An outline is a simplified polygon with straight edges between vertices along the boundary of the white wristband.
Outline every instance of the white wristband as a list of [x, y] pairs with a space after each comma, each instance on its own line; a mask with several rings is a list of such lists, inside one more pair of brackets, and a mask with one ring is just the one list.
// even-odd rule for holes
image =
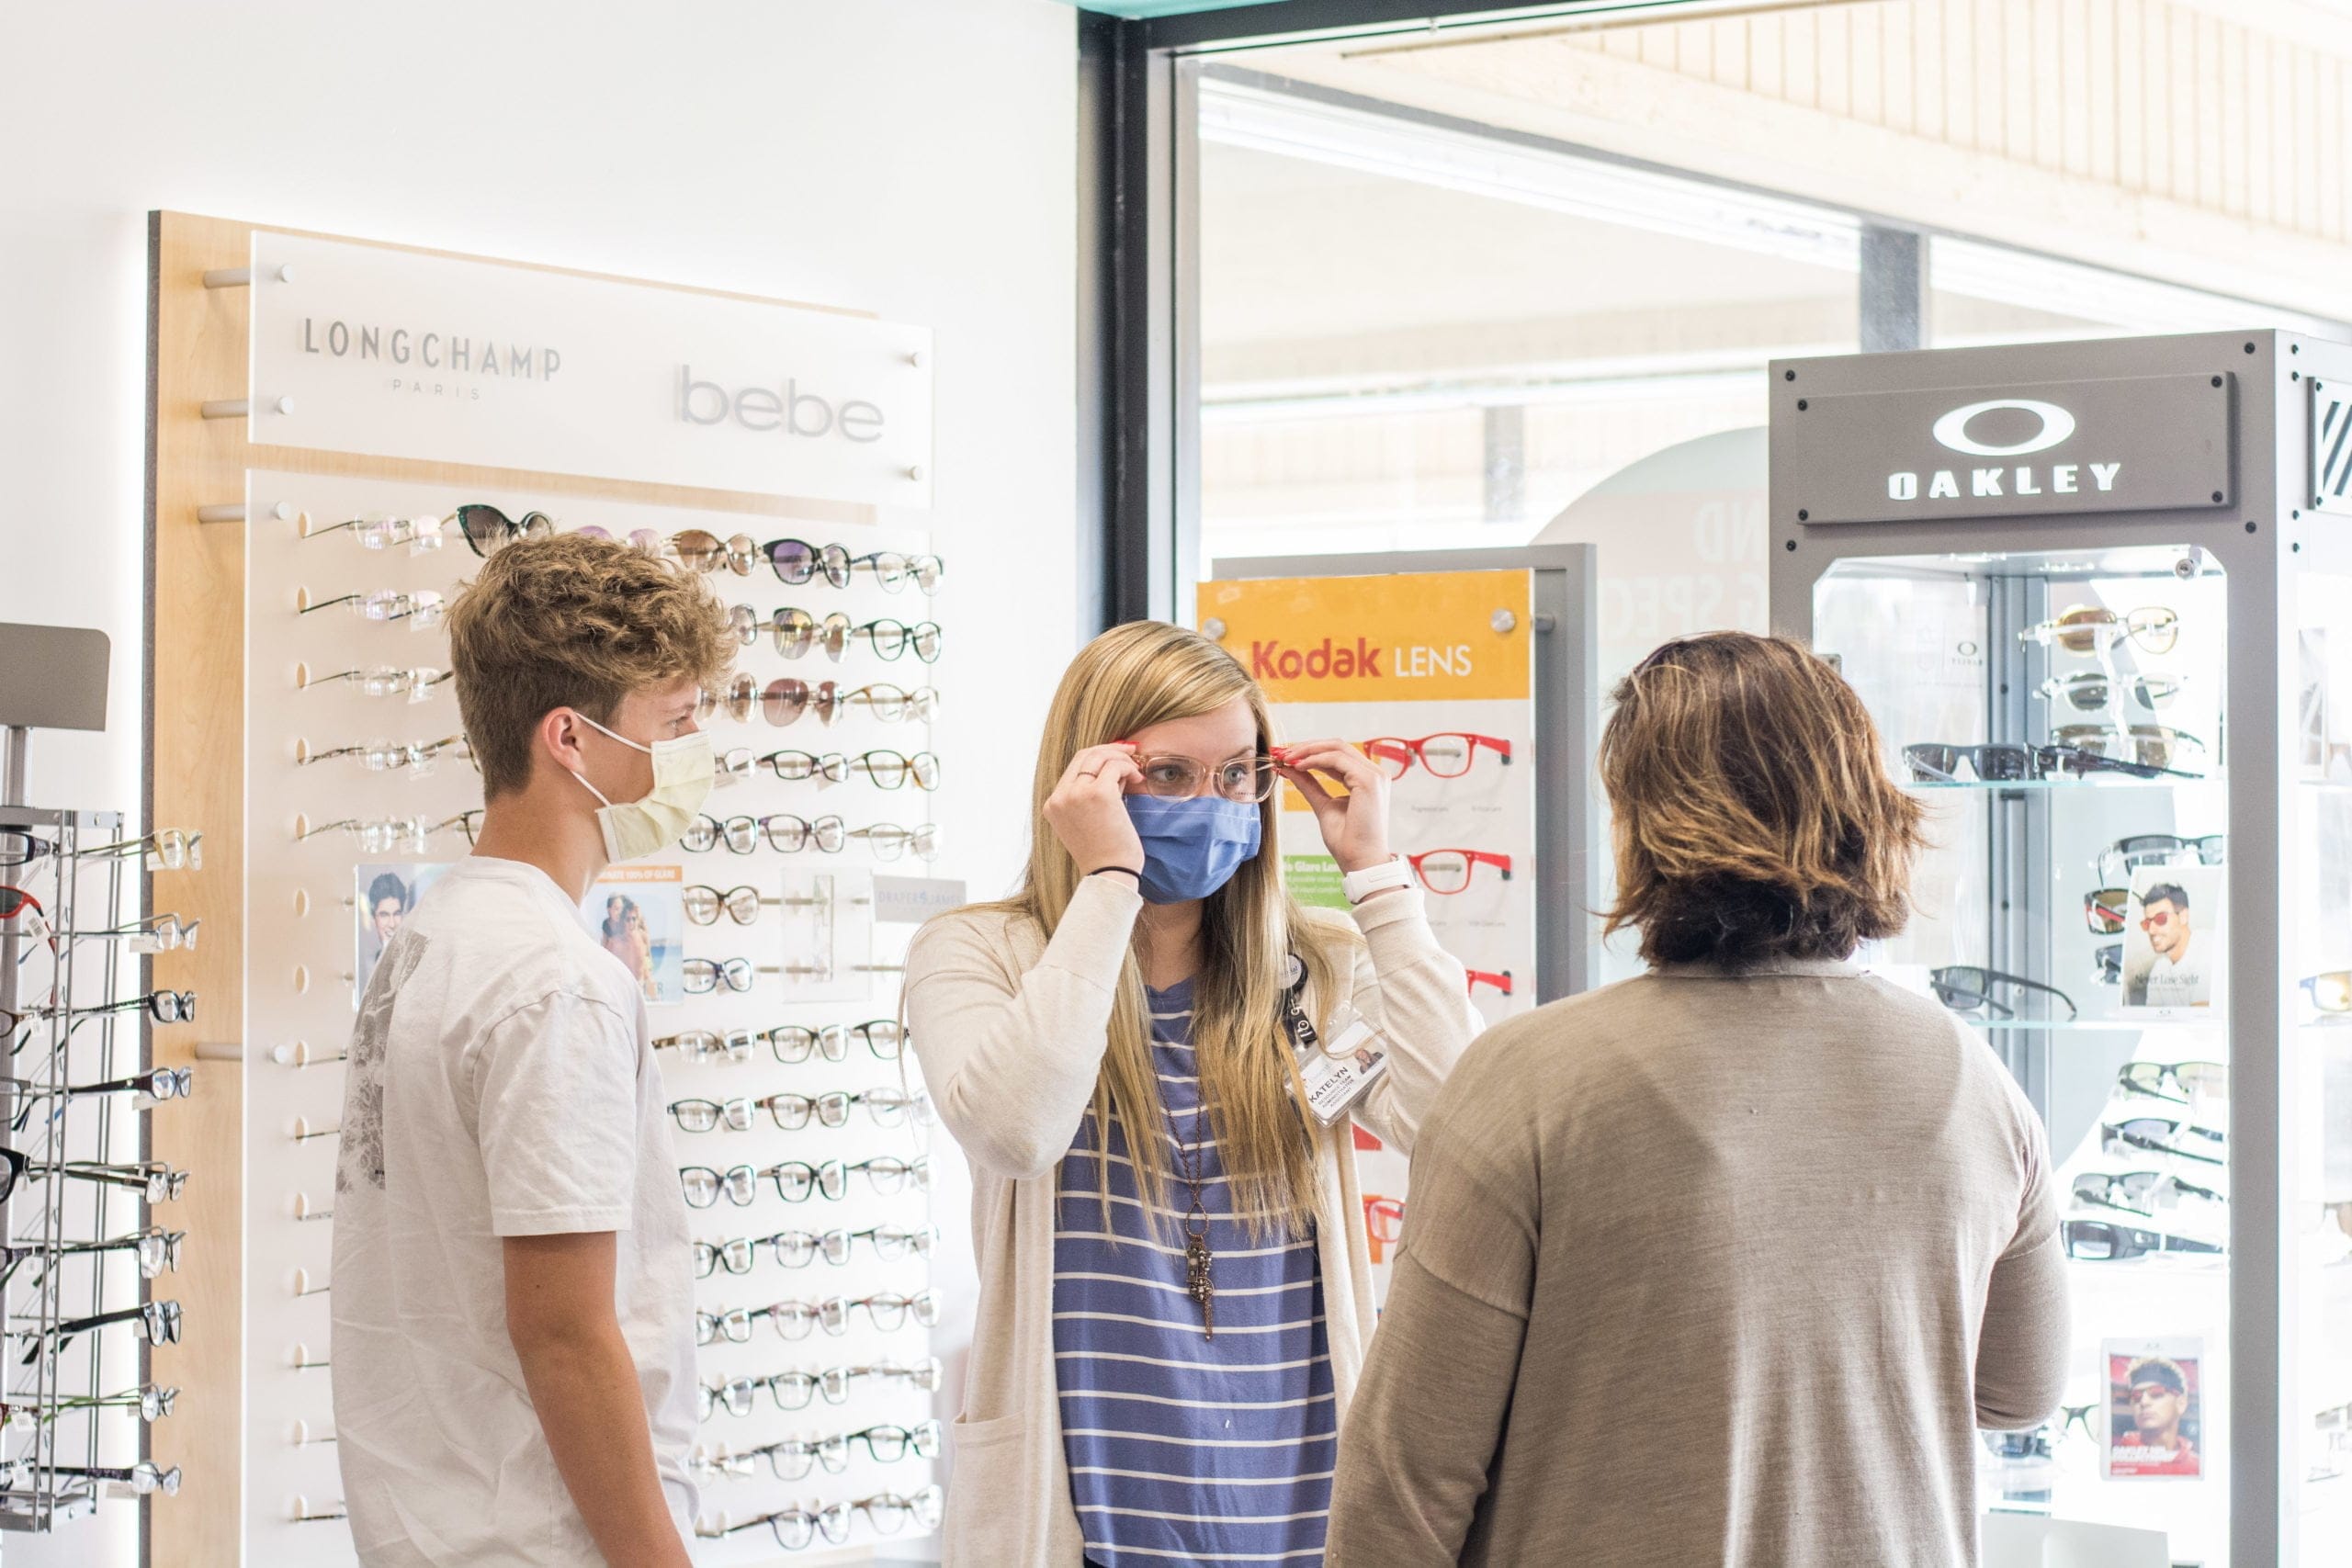
[[1351, 905], [1361, 904], [1373, 894], [1390, 889], [1406, 889], [1414, 886], [1414, 878], [1408, 863], [1401, 855], [1393, 855], [1389, 860], [1356, 872], [1345, 874], [1342, 880], [1343, 894]]

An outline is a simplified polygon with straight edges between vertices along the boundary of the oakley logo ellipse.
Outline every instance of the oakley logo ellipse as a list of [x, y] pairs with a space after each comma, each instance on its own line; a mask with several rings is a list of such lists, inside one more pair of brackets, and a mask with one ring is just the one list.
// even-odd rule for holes
[[[1937, 420], [1931, 432], [1936, 442], [1950, 449], [1973, 456], [1993, 457], [2022, 456], [2049, 449], [2067, 440], [2075, 432], [2077, 423], [2072, 412], [2051, 402], [2030, 400], [1996, 400], [1975, 403], [1953, 410]], [[1989, 445], [1970, 438], [1965, 428], [1981, 414], [2006, 410], [2031, 414], [2041, 422], [2041, 431], [2030, 440], [2008, 445]]]

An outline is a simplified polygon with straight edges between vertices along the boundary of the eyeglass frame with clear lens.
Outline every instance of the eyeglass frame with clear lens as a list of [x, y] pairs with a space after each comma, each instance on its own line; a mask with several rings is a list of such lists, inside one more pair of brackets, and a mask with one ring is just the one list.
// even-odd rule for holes
[[910, 852], [918, 859], [928, 862], [935, 859], [940, 852], [938, 826], [927, 822], [911, 828], [893, 823], [878, 823], [847, 832], [846, 839], [866, 840], [870, 852], [882, 861], [895, 861]]
[[672, 1101], [666, 1109], [673, 1122], [683, 1133], [706, 1134], [718, 1131], [721, 1126], [735, 1132], [749, 1132], [752, 1126], [752, 1101], [738, 1096], [722, 1101], [697, 1098]]
[[[1470, 732], [1440, 732], [1416, 739], [1390, 736], [1375, 737], [1355, 743], [1356, 749], [1374, 762], [1391, 781], [1403, 778], [1416, 762], [1434, 777], [1452, 779], [1465, 776], [1475, 768], [1481, 747], [1496, 752], [1498, 765], [1509, 765], [1513, 760], [1513, 747], [1509, 739]], [[1457, 771], [1445, 772], [1431, 764], [1427, 750], [1430, 742], [1454, 739], [1464, 743], [1463, 764]], [[1404, 755], [1392, 773], [1389, 761], [1373, 750], [1382, 745], [1400, 749]]]
[[851, 564], [853, 571], [861, 566], [868, 569], [887, 592], [899, 592], [908, 581], [914, 581], [925, 594], [933, 593], [944, 573], [944, 561], [935, 554], [876, 551], [854, 558]]
[[691, 995], [713, 995], [723, 986], [727, 991], [735, 994], [748, 993], [755, 986], [758, 967], [747, 957], [736, 956], [724, 959], [699, 957], [684, 960], [681, 965], [681, 983], [685, 993]]
[[1261, 751], [1244, 756], [1236, 755], [1212, 766], [1193, 758], [1171, 753], [1158, 753], [1134, 758], [1143, 793], [1158, 798], [1182, 799], [1200, 796], [1204, 783], [1216, 781], [1210, 792], [1219, 798], [1238, 804], [1261, 804], [1272, 795], [1279, 776], [1274, 758]]
[[682, 897], [686, 919], [699, 926], [715, 926], [722, 917], [745, 927], [758, 922], [762, 908], [777, 901], [763, 897], [757, 888], [746, 884], [722, 890], [712, 885], [689, 885], [684, 888]]
[[[935, 714], [940, 699], [936, 690], [925, 684], [910, 690], [888, 682], [870, 682], [840, 694], [839, 701], [843, 705], [861, 703], [872, 709], [877, 721], [885, 723], [928, 722]], [[898, 694], [892, 696], [879, 695], [885, 692]]]
[[[2019, 642], [2035, 642], [2085, 657], [2096, 653], [2098, 638], [2103, 635], [2111, 642], [2132, 639], [2147, 651], [2160, 655], [2168, 654], [2177, 642], [2180, 617], [2167, 606], [2150, 605], [2120, 614], [2104, 606], [2069, 606], [2057, 617], [2018, 632]], [[2135, 624], [2143, 616], [2160, 617], [2143, 626]], [[2152, 639], [2161, 635], [2161, 642]]]
[[[1508, 854], [1449, 847], [1405, 856], [1417, 881], [1428, 892], [1440, 896], [1457, 896], [1467, 891], [1476, 877], [1476, 867], [1483, 864], [1494, 868], [1502, 881], [1511, 880], [1512, 858]], [[1427, 863], [1449, 856], [1457, 858], [1462, 863], [1459, 879], [1442, 874], [1431, 876]]]

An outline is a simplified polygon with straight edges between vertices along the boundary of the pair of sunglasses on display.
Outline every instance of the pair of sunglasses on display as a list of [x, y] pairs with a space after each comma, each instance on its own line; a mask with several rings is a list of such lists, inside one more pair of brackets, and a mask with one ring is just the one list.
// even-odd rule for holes
[[460, 504], [448, 519], [436, 516], [356, 518], [306, 530], [305, 538], [349, 531], [368, 550], [379, 551], [404, 545], [413, 556], [440, 550], [450, 529], [455, 527], [478, 557], [486, 558], [503, 547], [520, 539], [549, 537], [556, 530], [554, 521], [544, 513], [530, 510], [519, 519], [509, 518], [500, 508], [484, 503]]
[[882, 723], [928, 722], [937, 711], [938, 693], [927, 685], [911, 691], [881, 682], [844, 691], [832, 682], [809, 682], [792, 678], [778, 678], [763, 684], [751, 675], [738, 675], [720, 687], [703, 689], [697, 703], [697, 719], [707, 721], [721, 712], [739, 723], [749, 722], [755, 713], [775, 728], [787, 728], [810, 712], [827, 728], [838, 723], [851, 706], [864, 705]]
[[2042, 983], [1986, 967], [1956, 965], [1932, 969], [1929, 977], [1930, 988], [1940, 1003], [1956, 1011], [1986, 1019], [2014, 1019], [2034, 995], [2046, 995], [2064, 1006], [2067, 1021], [2076, 1017], [2076, 1006], [2065, 993]]
[[2041, 694], [2080, 712], [2098, 712], [2109, 708], [2114, 691], [2119, 689], [2135, 705], [2152, 711], [2167, 707], [2177, 698], [2185, 683], [2185, 677], [2144, 673], [2120, 677], [2120, 686], [2102, 671], [2089, 671], [2048, 678], [2039, 687]]
[[2068, 726], [2057, 729], [2058, 743], [2033, 745], [2012, 743], [1913, 743], [1903, 747], [1902, 757], [1915, 784], [1963, 784], [1962, 767], [1974, 781], [1988, 784], [2062, 779], [2097, 773], [2118, 773], [2143, 778], [2202, 776], [2168, 766], [2177, 747], [2195, 743], [2191, 738], [2154, 727], [2134, 727], [2135, 735], [2128, 740], [2099, 726]]
[[2171, 652], [2177, 642], [2180, 622], [2176, 611], [2161, 606], [2148, 606], [2120, 614], [2105, 607], [2075, 606], [2055, 618], [2018, 633], [2019, 641], [2035, 643], [2079, 655], [2095, 655], [2102, 647], [2128, 639], [2144, 650], [2160, 655]]

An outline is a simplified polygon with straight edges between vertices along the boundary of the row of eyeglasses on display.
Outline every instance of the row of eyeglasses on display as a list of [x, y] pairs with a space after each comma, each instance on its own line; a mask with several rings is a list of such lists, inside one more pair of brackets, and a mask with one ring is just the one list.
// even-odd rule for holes
[[[625, 541], [681, 570], [748, 576], [763, 558], [784, 585], [848, 589], [862, 573], [888, 592], [936, 590], [944, 567], [936, 556], [880, 550], [854, 556], [842, 545], [635, 529]], [[703, 692], [697, 717], [786, 726], [811, 713], [827, 728], [860, 711], [885, 724], [928, 723], [938, 710], [935, 689], [732, 675]], [[837, 814], [700, 816], [680, 846], [688, 853], [840, 853], [861, 847], [876, 861], [936, 857], [940, 834], [932, 823], [852, 826]], [[940, 625], [922, 618], [854, 620], [837, 612], [732, 604], [729, 621], [746, 649], [767, 641], [787, 660], [820, 652], [838, 664], [856, 652], [933, 664], [943, 650]], [[874, 1157], [684, 1168], [680, 1181], [690, 1206], [748, 1205], [765, 1182], [786, 1201], [846, 1198], [853, 1177], [876, 1196], [928, 1190], [927, 1158]], [[854, 1092], [676, 1100], [669, 1111], [682, 1132], [748, 1133], [758, 1111], [783, 1131], [843, 1127], [854, 1111], [885, 1126], [929, 1124], [928, 1097], [881, 1088]], [[767, 772], [782, 782], [931, 791], [941, 785], [941, 759], [915, 746], [841, 751], [720, 747], [715, 758], [715, 784], [730, 788]], [[786, 1267], [847, 1266], [862, 1247], [879, 1260], [929, 1257], [936, 1232], [884, 1224], [695, 1244], [698, 1277], [748, 1269], [755, 1247]], [[765, 1319], [788, 1339], [812, 1323], [843, 1335], [857, 1313], [879, 1331], [926, 1327], [937, 1320], [936, 1298], [927, 1290], [824, 1298], [705, 1314], [701, 1344], [745, 1343], [751, 1323]], [[485, 558], [508, 543], [557, 532], [552, 517], [469, 503], [446, 517], [356, 519], [306, 531], [306, 536], [345, 533], [370, 550], [436, 551], [453, 534]], [[473, 843], [483, 820], [480, 807], [447, 814], [407, 813], [295, 821], [297, 841], [342, 836], [367, 856], [421, 855], [445, 832]], [[921, 1359], [768, 1374], [756, 1382], [786, 1407], [843, 1403], [859, 1384], [936, 1388], [936, 1363]], [[368, 773], [427, 777], [441, 760], [471, 756], [463, 735], [296, 746], [297, 765], [341, 761]], [[440, 667], [349, 660], [350, 667], [298, 665], [296, 688], [339, 688], [369, 698], [428, 702], [450, 682]], [[855, 1026], [783, 1026], [757, 1033], [781, 1064], [843, 1061], [854, 1040], [887, 1060], [900, 1053], [896, 1025], [874, 1020]], [[837, 1473], [855, 1443], [881, 1461], [937, 1455], [934, 1424], [910, 1428], [878, 1427], [767, 1445], [770, 1463], [797, 1443]], [[366, 621], [431, 631], [442, 624], [447, 602], [432, 591], [389, 588], [297, 601], [301, 614], [338, 606]], [[769, 908], [803, 901], [751, 887], [695, 885], [684, 890], [683, 910], [689, 926], [756, 925]], [[742, 957], [697, 956], [682, 961], [683, 989], [689, 998], [748, 992], [758, 975], [815, 972]], [[922, 1492], [894, 1509], [890, 1495], [807, 1506], [811, 1536], [840, 1537], [859, 1513], [883, 1531], [930, 1512]], [[654, 1043], [684, 1063], [745, 1059], [752, 1033], [686, 1030]], [[704, 1390], [704, 1416], [742, 1410], [746, 1383], [738, 1378]], [[755, 1455], [719, 1463], [714, 1473], [747, 1474]], [[297, 1200], [298, 1219], [331, 1214]], [[298, 1511], [298, 1517], [325, 1519], [340, 1513]]]
[[[119, 961], [196, 949], [202, 922], [169, 912], [120, 919], [127, 874], [200, 868], [202, 834], [177, 829], [83, 844], [81, 818], [43, 812], [57, 827], [0, 826], [0, 1032], [11, 1057], [0, 1092], [7, 1135], [0, 1146], [0, 1200], [19, 1227], [0, 1243], [0, 1276], [11, 1349], [0, 1418], [8, 1450], [0, 1460], [0, 1509], [15, 1528], [49, 1529], [62, 1514], [107, 1495], [135, 1497], [179, 1491], [180, 1470], [146, 1461], [117, 1466], [95, 1462], [106, 1442], [98, 1421], [117, 1411], [151, 1424], [172, 1415], [179, 1391], [148, 1382], [119, 1391], [103, 1388], [105, 1329], [121, 1326], [153, 1346], [180, 1342], [184, 1309], [169, 1298], [102, 1310], [100, 1302], [119, 1298], [103, 1271], [117, 1258], [136, 1265], [142, 1286], [179, 1269], [186, 1234], [148, 1222], [122, 1230], [107, 1214], [111, 1195], [151, 1207], [180, 1197], [188, 1175], [158, 1163], [104, 1158], [119, 1136], [115, 1107], [144, 1114], [193, 1093], [193, 1070], [155, 1067], [126, 1075], [113, 1072], [115, 1023], [142, 1021], [166, 1025], [194, 1021], [196, 993], [168, 989], [116, 997]], [[85, 873], [106, 873], [98, 918], [86, 913]], [[68, 1389], [64, 1369], [75, 1346], [86, 1347], [81, 1388]], [[91, 1310], [64, 1311], [65, 1276], [72, 1270], [77, 1296], [85, 1284]], [[96, 956], [100, 985], [77, 976], [77, 962]], [[65, 1216], [87, 1207], [91, 1235]], [[61, 1428], [75, 1420], [87, 1424], [76, 1444]], [[40, 1201], [29, 1216], [13, 1201], [28, 1193]], [[96, 1109], [95, 1126], [72, 1118], [84, 1106]], [[80, 1002], [75, 996], [96, 987], [106, 999]]]

